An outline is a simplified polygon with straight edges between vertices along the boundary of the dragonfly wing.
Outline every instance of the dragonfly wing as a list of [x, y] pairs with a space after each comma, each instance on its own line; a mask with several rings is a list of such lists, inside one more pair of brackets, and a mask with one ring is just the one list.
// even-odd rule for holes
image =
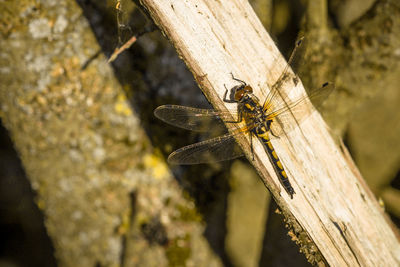
[[335, 88], [334, 84], [331, 82], [325, 82], [320, 88], [312, 90], [309, 93], [309, 97], [315, 107], [319, 107], [329, 96], [334, 90]]
[[155, 109], [154, 113], [156, 117], [167, 123], [172, 125], [178, 127], [189, 130], [201, 132], [206, 132], [217, 127], [223, 127], [222, 120], [232, 120], [232, 115], [228, 112], [220, 112], [210, 109], [202, 109], [183, 106], [175, 105], [162, 105]]
[[171, 153], [168, 158], [168, 162], [172, 164], [187, 165], [205, 163], [216, 162], [233, 159], [242, 156], [243, 152], [237, 144], [235, 140], [234, 135], [230, 134], [225, 135], [183, 147]]
[[297, 126], [306, 118], [313, 112], [309, 109], [304, 106], [311, 100], [316, 107], [320, 106], [335, 88], [332, 83], [324, 83], [320, 88], [310, 91], [309, 95], [304, 95], [294, 100], [283, 101], [271, 104], [271, 109], [267, 111], [267, 119], [272, 119], [275, 121], [271, 125], [271, 130], [274, 135], [280, 135], [283, 131], [287, 133], [294, 129]]
[[305, 38], [301, 37], [296, 40], [294, 48], [291, 53], [289, 57], [288, 61], [284, 69], [278, 79], [270, 86], [271, 90], [266, 98], [263, 106], [265, 112], [269, 108], [271, 108], [272, 100], [274, 100], [276, 106], [278, 106], [285, 101], [289, 97], [283, 93], [281, 89], [282, 85], [286, 83], [291, 79], [294, 85], [296, 85], [298, 81], [298, 77], [294, 74], [297, 69], [293, 68], [299, 64], [297, 63], [302, 61], [298, 59], [303, 56], [304, 52], [304, 45], [303, 45]]

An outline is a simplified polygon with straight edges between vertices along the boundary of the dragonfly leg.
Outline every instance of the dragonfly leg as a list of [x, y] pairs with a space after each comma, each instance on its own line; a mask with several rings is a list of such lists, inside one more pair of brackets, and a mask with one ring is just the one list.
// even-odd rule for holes
[[272, 135], [276, 138], [280, 138], [278, 135], [274, 134], [273, 130], [271, 129], [269, 130]]
[[[240, 123], [242, 120], [242, 114], [240, 106], [239, 108], [240, 104], [238, 107], [238, 116], [237, 120], [229, 121], [225, 121], [228, 123]], [[227, 90], [226, 91], [224, 95], [223, 101], [229, 103], [237, 103], [237, 101], [231, 100], [226, 98], [226, 93], [227, 95], [228, 90], [225, 85], [224, 85]]]
[[244, 81], [234, 77], [233, 73], [231, 71], [230, 75], [231, 74], [233, 80], [237, 81], [243, 84], [243, 85], [247, 85], [245, 81], [244, 83]]
[[241, 122], [243, 118], [242, 117], [242, 112], [238, 112], [238, 119], [237, 120], [229, 121], [224, 121], [227, 123], [240, 123]]
[[228, 97], [227, 99], [227, 94], [229, 91], [225, 84], [224, 85], [224, 86], [226, 90], [224, 94], [223, 101], [227, 103], [237, 103], [237, 101], [229, 99]]

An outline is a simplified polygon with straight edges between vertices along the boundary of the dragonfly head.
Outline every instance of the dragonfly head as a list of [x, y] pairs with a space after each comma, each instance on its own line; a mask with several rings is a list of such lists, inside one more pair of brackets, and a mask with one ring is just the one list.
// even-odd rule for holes
[[252, 86], [245, 84], [242, 85], [236, 86], [233, 88], [234, 92], [234, 99], [235, 101], [239, 101], [242, 100], [243, 97], [253, 92]]

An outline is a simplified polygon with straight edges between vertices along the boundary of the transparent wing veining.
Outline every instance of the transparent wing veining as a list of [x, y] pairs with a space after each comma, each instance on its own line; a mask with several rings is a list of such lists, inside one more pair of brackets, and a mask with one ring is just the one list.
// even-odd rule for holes
[[265, 99], [263, 105], [265, 111], [274, 107], [279, 106], [287, 100], [287, 95], [284, 94], [281, 89], [282, 85], [292, 79], [295, 86], [298, 82], [298, 78], [295, 74], [294, 65], [301, 61], [299, 59], [303, 55], [303, 51], [304, 45], [303, 45], [305, 38], [301, 37], [296, 40], [294, 48], [292, 52], [283, 71], [280, 76], [271, 87], [271, 91]]
[[176, 105], [162, 105], [155, 109], [154, 113], [156, 117], [167, 123], [172, 125], [178, 127], [189, 130], [201, 132], [207, 132], [217, 127], [225, 129], [222, 120], [232, 121], [232, 115], [228, 112], [221, 112], [210, 109], [202, 109]]
[[243, 152], [236, 142], [234, 136], [239, 133], [239, 131], [235, 134], [228, 134], [218, 137], [186, 146], [179, 149], [171, 153], [168, 158], [168, 162], [172, 164], [189, 165], [195, 164], [216, 162], [228, 160], [236, 158], [242, 156]]
[[278, 95], [272, 100], [271, 99], [272, 103], [266, 103], [264, 109], [267, 115], [267, 119], [273, 119], [275, 123], [271, 124], [271, 129], [274, 135], [279, 135], [283, 131], [287, 133], [293, 129], [303, 120], [308, 117], [311, 113], [310, 109], [305, 107], [305, 105], [310, 104], [309, 101], [310, 100], [315, 104], [313, 105], [317, 107], [322, 104], [324, 100], [328, 97], [335, 87], [332, 83], [324, 83], [320, 88], [312, 90], [308, 95], [304, 95], [296, 99], [292, 100], [288, 98], [281, 101], [276, 101], [282, 96]]

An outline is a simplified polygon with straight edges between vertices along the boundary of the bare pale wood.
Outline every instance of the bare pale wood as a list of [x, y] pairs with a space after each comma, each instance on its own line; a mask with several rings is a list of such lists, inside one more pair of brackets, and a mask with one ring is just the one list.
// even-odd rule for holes
[[[398, 266], [400, 262], [400, 244], [389, 224], [385, 219], [382, 209], [363, 181], [359, 179], [359, 172], [346, 155], [345, 149], [339, 149], [329, 134], [329, 130], [318, 113], [314, 112], [301, 125], [286, 136], [272, 141], [274, 146], [284, 165], [296, 193], [293, 200], [284, 191], [262, 146], [257, 140], [254, 144], [255, 159], [251, 161], [249, 140], [244, 135], [238, 141], [283, 211], [291, 227], [293, 239], [300, 242], [301, 248], [311, 262], [319, 264], [327, 263], [332, 266]], [[155, 22], [174, 45], [179, 55], [185, 62], [208, 99], [217, 110], [235, 110], [235, 104], [227, 104], [222, 100], [226, 87], [230, 88], [237, 84], [231, 77], [231, 73], [250, 84], [255, 90], [255, 94], [264, 99], [269, 87], [277, 80], [287, 64], [247, 1], [239, 0], [220, 1], [212, 0], [141, 0]], [[296, 86], [289, 81], [282, 90], [290, 91], [290, 95], [303, 94], [304, 88], [300, 81]]]

